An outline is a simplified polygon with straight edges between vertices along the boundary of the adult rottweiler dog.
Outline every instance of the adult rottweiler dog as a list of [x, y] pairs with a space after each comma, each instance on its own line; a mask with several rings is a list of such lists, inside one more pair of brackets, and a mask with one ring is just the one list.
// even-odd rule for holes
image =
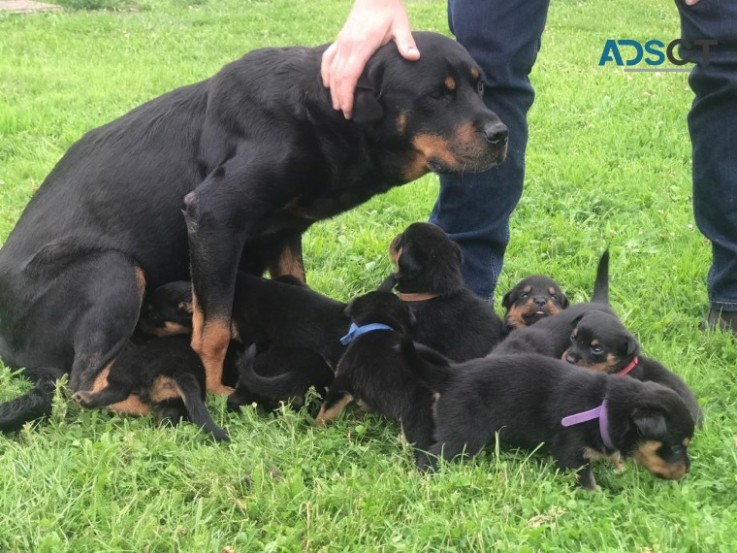
[[97, 374], [114, 360], [133, 333], [145, 294], [166, 282], [192, 279], [194, 292], [192, 345], [205, 366], [208, 391], [228, 393], [221, 381], [222, 364], [231, 334], [231, 315], [236, 272], [291, 274], [305, 280], [301, 259], [301, 234], [315, 222], [341, 213], [392, 187], [411, 181], [427, 172], [450, 173], [483, 171], [501, 162], [506, 155], [507, 128], [483, 103], [483, 74], [468, 52], [453, 40], [435, 33], [414, 33], [422, 58], [412, 63], [401, 58], [392, 42], [380, 49], [368, 63], [357, 87], [353, 120], [332, 109], [329, 93], [320, 82], [320, 60], [326, 46], [261, 49], [247, 54], [207, 80], [174, 90], [89, 133], [69, 149], [36, 192], [0, 252], [0, 356], [10, 368], [50, 368], [69, 373], [72, 391], [88, 390]]
[[636, 339], [621, 323], [616, 317], [604, 312], [591, 312], [583, 315], [576, 321], [571, 336], [569, 346], [562, 356], [563, 360], [579, 366], [621, 376], [628, 376], [638, 380], [656, 382], [672, 389], [681, 396], [688, 407], [697, 425], [702, 425], [703, 413], [693, 392], [682, 379], [659, 362], [640, 353], [640, 346]]
[[508, 330], [530, 326], [541, 319], [558, 314], [569, 305], [569, 301], [556, 281], [547, 276], [538, 274], [525, 277], [503, 296], [502, 305], [505, 310], [504, 320]]
[[504, 324], [490, 305], [464, 287], [461, 274], [462, 256], [460, 248], [436, 225], [418, 222], [410, 225], [392, 240], [389, 247], [390, 256], [396, 268], [396, 272], [389, 276], [379, 287], [380, 291], [398, 290], [400, 299], [408, 305], [415, 319], [411, 334], [415, 340], [436, 350], [454, 361], [462, 361], [486, 355], [498, 344], [505, 334]]
[[400, 346], [405, 341], [405, 348], [413, 348], [410, 330], [414, 322], [410, 309], [392, 293], [374, 291], [354, 299], [348, 305], [346, 310], [352, 322], [349, 332], [341, 341], [348, 346], [338, 365], [334, 380], [330, 386], [316, 420], [318, 425], [324, 425], [335, 419], [350, 402], [355, 400], [363, 407], [400, 423], [405, 439], [415, 447], [416, 463], [422, 468], [428, 464], [425, 452], [431, 443], [433, 426], [432, 409], [434, 398], [432, 391], [421, 384], [411, 368], [407, 364]]
[[228, 433], [214, 422], [205, 403], [206, 392], [204, 367], [196, 353], [191, 349], [189, 338], [181, 334], [152, 338], [140, 345], [128, 344], [117, 357], [109, 369], [105, 369], [99, 374], [90, 390], [77, 391], [72, 398], [82, 406], [89, 409], [108, 407], [113, 411], [132, 412], [142, 415], [154, 410], [161, 418], [177, 422], [182, 418], [188, 419], [220, 441], [229, 440]]
[[534, 354], [492, 356], [455, 365], [439, 356], [419, 355], [415, 349], [403, 347], [407, 361], [424, 384], [440, 394], [435, 407], [435, 442], [428, 451], [435, 456], [450, 460], [462, 455], [475, 455], [494, 440], [497, 432], [501, 443], [533, 450], [541, 444], [556, 460], [561, 469], [577, 469], [580, 484], [589, 490], [596, 487], [590, 462], [619, 453], [625, 458], [632, 457], [652, 474], [660, 478], [680, 480], [688, 472], [690, 465], [687, 449], [694, 433], [694, 423], [686, 404], [673, 390], [659, 384], [618, 377], [573, 366], [562, 361]]

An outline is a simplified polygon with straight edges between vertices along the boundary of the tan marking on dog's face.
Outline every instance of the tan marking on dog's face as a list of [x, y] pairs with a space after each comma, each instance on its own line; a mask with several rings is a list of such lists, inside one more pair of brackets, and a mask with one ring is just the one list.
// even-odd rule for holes
[[526, 312], [524, 306], [520, 307], [515, 304], [510, 309], [508, 313], [505, 318], [508, 325], [517, 328], [522, 328], [527, 326], [524, 320], [523, 316]]
[[401, 257], [404, 248], [396, 248], [396, 243], [398, 242], [401, 235], [399, 235], [393, 239], [389, 247], [389, 251], [390, 259], [394, 266], [398, 269], [399, 258]]
[[609, 352], [606, 357], [605, 361], [598, 363], [589, 363], [583, 358], [576, 363], [579, 366], [595, 371], [605, 373], [612, 373], [617, 371], [616, 367], [620, 360], [617, 356]]
[[111, 367], [114, 364], [111, 362], [98, 373], [93, 382], [90, 391], [96, 393], [108, 386], [108, 378]]
[[472, 80], [475, 80], [479, 78], [480, 74], [480, 72], [478, 68], [476, 67], [471, 67], [470, 73], [471, 73]]
[[145, 275], [143, 269], [136, 265], [134, 268], [136, 283], [139, 294], [142, 299], [145, 292], [146, 282]]
[[657, 452], [663, 445], [661, 441], [653, 440], [649, 440], [638, 445], [633, 455], [636, 461], [645, 468], [652, 474], [659, 477], [671, 480], [679, 480], [686, 476], [687, 471], [685, 462], [681, 461], [670, 463], [658, 455]]
[[457, 161], [451, 152], [451, 148], [448, 140], [440, 136], [431, 134], [419, 134], [413, 138], [412, 143], [414, 147], [421, 155], [424, 160], [425, 166], [429, 158], [434, 158], [439, 160], [451, 167], [456, 165]]
[[152, 327], [146, 324], [141, 324], [140, 326], [142, 331], [148, 334], [154, 335], [159, 337], [176, 335], [187, 334], [191, 331], [189, 327], [170, 321], [166, 321], [163, 327]]
[[444, 84], [447, 90], [451, 91], [455, 90], [456, 86], [456, 82], [454, 78], [452, 76], [448, 76], [444, 81]]
[[345, 394], [338, 402], [329, 408], [326, 409], [324, 405], [321, 408], [317, 416], [316, 421], [317, 425], [324, 426], [328, 423], [334, 421], [342, 412], [349, 403], [353, 400], [353, 396], [349, 394]]

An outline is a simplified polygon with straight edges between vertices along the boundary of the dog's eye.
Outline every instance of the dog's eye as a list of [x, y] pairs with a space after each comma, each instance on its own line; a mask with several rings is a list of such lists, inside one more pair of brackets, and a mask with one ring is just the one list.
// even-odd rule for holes
[[480, 96], [483, 96], [484, 92], [484, 83], [480, 78], [477, 84], [477, 91]]
[[570, 335], [570, 340], [571, 342], [575, 342], [576, 338], [576, 334], [575, 333]]
[[525, 292], [524, 292], [519, 295], [519, 299], [526, 299], [529, 295], [529, 293]]
[[559, 299], [558, 295], [556, 294], [552, 294], [551, 296], [551, 300], [552, 299], [556, 301]]
[[591, 352], [596, 355], [601, 355], [603, 352], [604, 354], [604, 349], [599, 345], [594, 345], [596, 346], [591, 346]]
[[447, 93], [447, 89], [442, 88], [434, 91], [429, 94], [429, 97], [435, 100], [438, 100], [444, 98]]

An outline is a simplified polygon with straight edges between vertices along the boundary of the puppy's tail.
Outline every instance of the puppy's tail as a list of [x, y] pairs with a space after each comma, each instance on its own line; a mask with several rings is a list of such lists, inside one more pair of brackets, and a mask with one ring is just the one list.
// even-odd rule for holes
[[597, 268], [597, 270], [591, 302], [609, 305], [609, 291], [608, 287], [609, 277], [609, 249], [607, 248], [600, 258]]
[[451, 363], [447, 358], [433, 349], [423, 345], [414, 343], [411, 338], [405, 337], [400, 346], [405, 361], [418, 378], [422, 385], [434, 391], [442, 392], [446, 387], [451, 375]]
[[213, 419], [203, 399], [203, 391], [198, 381], [194, 375], [186, 373], [176, 375], [175, 380], [178, 390], [177, 390], [184, 403], [190, 421], [198, 426], [203, 430], [209, 432], [218, 441], [229, 441], [229, 435], [227, 431], [216, 424]]
[[302, 380], [296, 371], [289, 371], [278, 375], [266, 377], [258, 374], [255, 370], [256, 344], [248, 348], [238, 363], [239, 371], [238, 389], [246, 389], [252, 394], [266, 398], [281, 400], [300, 395], [304, 393]]
[[64, 371], [53, 368], [40, 368], [42, 369], [26, 370], [26, 375], [35, 382], [35, 387], [25, 394], [13, 400], [0, 404], [0, 432], [13, 432], [21, 429], [25, 423], [47, 417], [51, 414], [56, 381], [64, 375]]

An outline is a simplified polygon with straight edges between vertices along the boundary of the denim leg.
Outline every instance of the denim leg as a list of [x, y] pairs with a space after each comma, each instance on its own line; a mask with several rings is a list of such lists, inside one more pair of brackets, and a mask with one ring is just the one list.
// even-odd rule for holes
[[550, 0], [448, 0], [449, 25], [459, 43], [466, 47], [485, 73], [485, 102], [509, 128], [508, 158], [503, 164], [483, 173], [441, 177], [439, 195], [429, 220], [438, 225], [461, 246], [464, 256], [463, 276], [466, 286], [482, 298], [492, 301], [497, 280], [502, 268], [504, 252], [509, 241], [509, 218], [522, 194], [524, 175], [524, 158], [528, 135], [526, 115], [534, 99], [534, 92], [528, 77], [537, 56]]
[[696, 95], [688, 116], [688, 122], [693, 152], [693, 203], [695, 220], [702, 233], [711, 241], [713, 257], [707, 280], [707, 287], [712, 310], [737, 312], [737, 3], [733, 0], [703, 0], [694, 6], [687, 6], [680, 0], [676, 0], [681, 18], [682, 38], [690, 42], [700, 39], [715, 39], [720, 43], [710, 47], [709, 64], [703, 62], [701, 46], [681, 47], [680, 52], [682, 57], [696, 63], [689, 77], [689, 84]]

